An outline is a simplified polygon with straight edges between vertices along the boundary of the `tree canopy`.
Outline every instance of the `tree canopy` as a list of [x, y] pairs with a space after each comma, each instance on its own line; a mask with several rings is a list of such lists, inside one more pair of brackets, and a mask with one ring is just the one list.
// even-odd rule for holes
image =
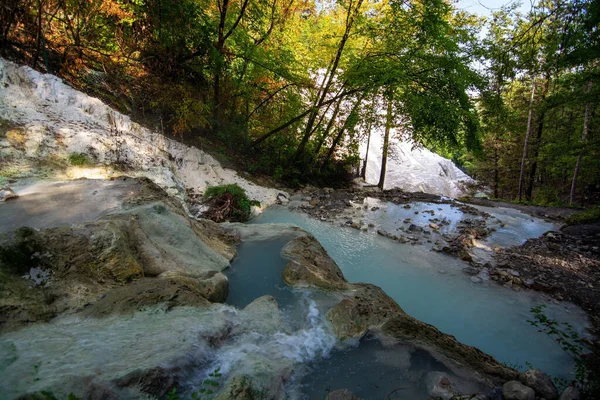
[[307, 181], [325, 184], [345, 182], [360, 161], [358, 146], [378, 127], [409, 138], [449, 157], [493, 189], [495, 196], [551, 202], [588, 199], [598, 191], [600, 168], [598, 144], [598, 113], [599, 5], [591, 0], [542, 0], [527, 14], [518, 13], [515, 6], [504, 8], [486, 19], [460, 10], [448, 0], [110, 0], [5, 0], [0, 11], [1, 54], [58, 75], [85, 91], [100, 98], [134, 118], [194, 145], [209, 147], [235, 161], [250, 172], [268, 174], [294, 185]]

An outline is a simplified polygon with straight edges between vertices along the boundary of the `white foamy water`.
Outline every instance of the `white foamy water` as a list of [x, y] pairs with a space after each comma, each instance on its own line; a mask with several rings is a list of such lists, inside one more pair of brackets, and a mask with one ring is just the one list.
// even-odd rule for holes
[[[411, 141], [400, 141], [393, 132], [390, 136], [390, 152], [388, 157], [384, 189], [399, 188], [407, 191], [428, 193], [456, 198], [466, 194], [465, 184], [474, 181], [451, 161], [422, 147], [415, 147]], [[366, 182], [370, 184], [377, 184], [379, 181], [382, 159], [383, 135], [383, 128], [373, 129], [370, 141], [366, 173]], [[364, 161], [367, 145], [366, 138], [360, 148], [360, 154]]]

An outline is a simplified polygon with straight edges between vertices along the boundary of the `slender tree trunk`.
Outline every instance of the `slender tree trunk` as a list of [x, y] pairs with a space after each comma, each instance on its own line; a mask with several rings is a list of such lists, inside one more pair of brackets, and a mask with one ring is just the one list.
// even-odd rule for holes
[[345, 132], [353, 115], [356, 111], [362, 102], [363, 96], [360, 96], [357, 100], [349, 114], [344, 123], [340, 128], [327, 154], [323, 163], [324, 166], [328, 164], [331, 160], [335, 151]]
[[315, 154], [317, 157], [325, 141], [328, 136], [331, 129], [336, 120], [337, 116], [339, 112], [342, 100], [341, 100], [336, 103], [336, 106], [332, 115], [324, 131], [318, 141], [318, 142], [317, 146], [315, 150]]
[[[533, 151], [531, 167], [529, 173], [528, 183], [525, 194], [528, 201], [532, 200], [533, 191], [537, 170], [539, 152], [543, 133], [544, 121], [546, 113], [546, 107], [542, 106], [543, 107], [539, 115], [536, 120], [536, 128], [535, 143], [532, 149]], [[545, 81], [540, 99], [542, 103], [545, 99], [548, 92], [550, 80], [550, 76], [547, 75]]]
[[37, 63], [41, 49], [43, 32], [42, 31], [42, 20], [43, 2], [42, 0], [38, 0], [38, 13], [37, 17], [38, 23], [36, 41], [36, 48], [35, 53], [33, 57], [31, 67], [35, 70]]
[[377, 91], [373, 95], [370, 112], [369, 121], [367, 127], [368, 137], [366, 150], [364, 162], [362, 168], [360, 172], [360, 176], [365, 182], [366, 178], [366, 170], [368, 161], [368, 157], [370, 148], [370, 143], [373, 120], [375, 112], [376, 103], [377, 95]]
[[378, 184], [378, 186], [382, 191], [384, 188], [385, 178], [387, 165], [387, 161], [389, 146], [389, 137], [392, 124], [392, 98], [388, 99], [386, 121], [384, 139], [383, 147], [382, 152], [382, 159], [380, 177]]
[[[572, 181], [569, 200], [569, 204], [573, 204], [575, 200], [576, 185], [579, 171], [580, 169], [583, 153], [585, 149], [585, 144], [587, 137], [589, 124], [590, 108], [590, 103], [588, 102], [585, 109], [583, 130], [581, 142], [582, 142], [582, 147], [579, 153], [575, 167]], [[589, 81], [586, 86], [586, 93], [590, 92], [593, 82]]]
[[533, 112], [533, 107], [535, 92], [535, 78], [533, 78], [532, 85], [531, 95], [529, 105], [529, 112], [528, 117], [527, 128], [524, 145], [519, 178], [518, 195], [518, 200], [521, 201], [523, 193], [523, 181], [527, 156], [528, 146], [531, 133], [531, 129]]
[[[280, 132], [294, 123], [301, 120], [309, 114], [312, 110], [312, 108], [307, 110], [301, 114], [293, 118], [285, 123], [263, 135], [256, 139], [252, 144], [252, 146], [256, 146], [270, 137]], [[339, 100], [345, 97], [360, 91], [363, 89], [357, 88], [343, 93], [323, 103], [321, 106], [325, 106], [331, 103]]]
[[325, 85], [318, 99], [308, 120], [304, 135], [297, 149], [292, 158], [292, 163], [296, 162], [304, 151], [305, 147], [309, 140], [312, 134], [315, 121], [319, 110], [322, 106], [329, 91], [334, 81], [336, 71], [355, 19], [360, 10], [363, 0], [358, 0], [357, 4], [355, 8], [350, 7], [347, 14], [345, 31], [339, 44], [331, 69], [328, 71], [329, 75], [324, 78]]
[[494, 148], [494, 196], [497, 200], [499, 197], [499, 157], [497, 143], [495, 143]]
[[368, 159], [370, 144], [372, 125], [372, 121], [369, 121], [368, 128], [367, 127], [368, 133], [368, 137], [366, 150], [365, 157], [362, 168], [360, 174], [360, 176], [365, 182], [366, 178], [366, 171]]

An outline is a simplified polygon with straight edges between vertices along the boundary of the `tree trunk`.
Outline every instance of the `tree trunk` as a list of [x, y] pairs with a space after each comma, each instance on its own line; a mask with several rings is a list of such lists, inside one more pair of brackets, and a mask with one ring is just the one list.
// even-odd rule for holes
[[338, 115], [342, 100], [340, 99], [341, 100], [336, 103], [336, 106], [330, 119], [329, 122], [326, 127], [320, 138], [319, 138], [317, 146], [315, 150], [315, 154], [317, 157], [330, 131], [333, 126]]
[[[536, 120], [537, 122], [536, 127], [535, 144], [532, 149], [533, 151], [531, 169], [530, 167], [528, 183], [525, 195], [528, 201], [532, 200], [533, 189], [535, 181], [539, 153], [543, 131], [545, 115], [546, 115], [546, 107], [543, 106], [542, 110]], [[550, 80], [550, 76], [546, 76], [546, 80], [544, 84], [540, 100], [542, 103], [545, 99], [548, 92]]]
[[386, 172], [388, 152], [389, 148], [389, 137], [392, 124], [392, 98], [388, 99], [386, 121], [384, 139], [383, 147], [382, 152], [382, 162], [381, 167], [380, 178], [378, 183], [378, 187], [382, 190], [384, 189], [384, 185]]
[[362, 102], [363, 96], [360, 96], [357, 100], [349, 114], [344, 123], [339, 130], [329, 150], [323, 163], [323, 166], [327, 165], [331, 160], [336, 149], [345, 132], [348, 127], [348, 124], [352, 116], [356, 111]]
[[[256, 139], [252, 144], [252, 146], [255, 146], [277, 133], [283, 130], [291, 125], [307, 116], [312, 110], [312, 108], [307, 110], [301, 114], [293, 118], [285, 123], [263, 135]], [[339, 100], [345, 97], [360, 91], [360, 88], [344, 92], [337, 96], [323, 103], [321, 106], [325, 106], [331, 103]]]
[[497, 143], [495, 143], [494, 148], [494, 198], [498, 199], [499, 197], [499, 159]]
[[523, 189], [523, 181], [528, 148], [529, 141], [531, 133], [531, 129], [533, 112], [533, 107], [535, 91], [535, 78], [533, 78], [532, 83], [531, 97], [530, 97], [528, 118], [526, 135], [524, 144], [523, 153], [519, 178], [518, 195], [518, 201], [522, 201]]
[[315, 105], [307, 123], [304, 135], [297, 149], [292, 158], [292, 163], [296, 162], [304, 151], [305, 147], [309, 140], [312, 134], [315, 121], [319, 110], [322, 106], [334, 80], [335, 74], [344, 49], [346, 43], [349, 37], [350, 32], [356, 16], [358, 15], [363, 0], [358, 0], [357, 4], [355, 8], [350, 7], [347, 14], [345, 31], [340, 42], [331, 68], [326, 75], [324, 79], [325, 85]]
[[[588, 102], [585, 109], [583, 130], [581, 142], [582, 142], [582, 147], [579, 153], [577, 161], [575, 167], [571, 187], [569, 200], [569, 204], [572, 205], [575, 199], [576, 186], [578, 175], [580, 169], [583, 153], [585, 149], [585, 144], [587, 137], [589, 124], [590, 108], [590, 103]], [[589, 81], [586, 86], [586, 94], [590, 92], [593, 82]]]
[[371, 135], [372, 121], [370, 121], [367, 128], [368, 132], [367, 148], [366, 149], [365, 157], [362, 168], [360, 174], [360, 176], [365, 182], [366, 178], [366, 171], [368, 159], [370, 143]]
[[34, 56], [33, 56], [31, 68], [35, 69], [38, 61], [42, 43], [42, 20], [43, 4], [43, 0], [38, 0], [38, 13], [37, 17], [38, 23], [36, 41], [36, 48]]

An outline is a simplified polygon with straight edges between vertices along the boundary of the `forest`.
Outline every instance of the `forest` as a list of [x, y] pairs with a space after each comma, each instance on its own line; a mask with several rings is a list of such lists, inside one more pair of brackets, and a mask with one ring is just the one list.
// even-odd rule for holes
[[541, 0], [527, 13], [519, 12], [518, 4], [505, 6], [486, 18], [468, 13], [447, 0], [170, 0], [2, 0], [0, 7], [0, 55], [63, 78], [73, 86], [104, 101], [138, 121], [186, 143], [206, 149], [251, 174], [267, 175], [291, 187], [306, 183], [335, 186], [345, 185], [351, 178], [364, 172], [358, 149], [376, 127], [384, 129], [383, 164], [384, 173], [390, 135], [406, 138], [449, 158], [489, 189], [494, 198], [548, 205], [593, 204], [600, 202], [600, 31], [600, 2], [592, 0]]

